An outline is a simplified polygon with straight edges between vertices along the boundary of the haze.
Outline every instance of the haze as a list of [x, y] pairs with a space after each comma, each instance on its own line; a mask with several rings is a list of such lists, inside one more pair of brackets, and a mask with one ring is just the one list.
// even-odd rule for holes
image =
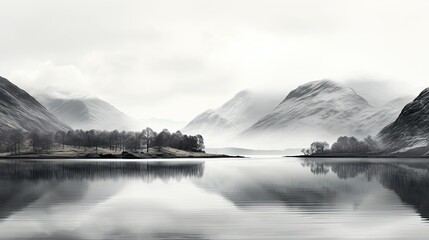
[[2, 34], [0, 41], [0, 74], [31, 93], [36, 94], [48, 91], [65, 97], [94, 95], [110, 103], [134, 118], [163, 118], [184, 121], [188, 121], [202, 111], [219, 106], [240, 90], [249, 88], [288, 92], [299, 85], [317, 79], [333, 79], [353, 86], [359, 93], [374, 101], [386, 101], [398, 95], [416, 95], [425, 87], [429, 76], [426, 64], [429, 53], [427, 46], [429, 39], [429, 1], [364, 0], [348, 1], [344, 0], [330, 1], [307, 0], [287, 1], [183, 1], [115, 1], [97, 0], [93, 1], [29, 0], [3, 0], [0, 10], [0, 27]]

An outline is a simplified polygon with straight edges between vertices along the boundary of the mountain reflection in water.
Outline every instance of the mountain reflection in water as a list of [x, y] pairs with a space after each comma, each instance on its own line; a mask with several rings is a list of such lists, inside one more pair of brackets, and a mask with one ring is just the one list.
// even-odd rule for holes
[[0, 160], [0, 239], [14, 240], [29, 239], [146, 239], [152, 240], [177, 239], [301, 239], [426, 239], [429, 233], [428, 214], [429, 165], [425, 160], [397, 159], [309, 159], [270, 157], [243, 159], [191, 159], [187, 161], [119, 161], [55, 160], [38, 161], [24, 160], [12, 161]]
[[[39, 200], [47, 194], [51, 194], [44, 204], [48, 206], [56, 204], [73, 203], [79, 202], [87, 193], [90, 184], [94, 181], [106, 181], [114, 179], [137, 179], [149, 182], [158, 179], [165, 181], [172, 179], [177, 180], [184, 178], [203, 177], [204, 169], [204, 162], [170, 162], [116, 161], [112, 162], [106, 161], [101, 162], [93, 161], [80, 161], [76, 160], [66, 161], [28, 161], [24, 160], [14, 161], [5, 160], [0, 162], [0, 219], [4, 219], [16, 212]], [[115, 184], [109, 183], [107, 188], [104, 189], [100, 199], [101, 201], [117, 193], [123, 186], [123, 184]]]
[[426, 160], [417, 161], [412, 159], [397, 162], [393, 161], [386, 162], [356, 161], [326, 160], [319, 159], [315, 160], [305, 160], [302, 165], [310, 167], [311, 172], [315, 174], [326, 174], [331, 170], [339, 179], [345, 179], [354, 178], [358, 176], [364, 176], [368, 181], [375, 180], [379, 181], [384, 187], [393, 191], [397, 194], [401, 201], [415, 208], [422, 218], [429, 220], [429, 162]]

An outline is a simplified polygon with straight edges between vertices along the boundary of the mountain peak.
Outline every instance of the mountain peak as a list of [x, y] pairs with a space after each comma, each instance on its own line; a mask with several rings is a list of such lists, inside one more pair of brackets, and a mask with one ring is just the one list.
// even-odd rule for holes
[[219, 107], [214, 109], [205, 111], [197, 116], [182, 129], [182, 132], [188, 134], [201, 134], [205, 137], [206, 143], [221, 146], [225, 146], [224, 144], [237, 134], [251, 126], [262, 117], [268, 113], [277, 106], [284, 96], [284, 95], [276, 91], [267, 93], [260, 90], [246, 89], [237, 93], [229, 100]]
[[415, 100], [420, 101], [424, 101], [429, 102], [429, 88], [427, 88], [423, 90]]
[[85, 129], [83, 130], [96, 129], [104, 130], [123, 129], [128, 130], [131, 123], [129, 117], [123, 113], [114, 106], [109, 103], [94, 96], [66, 98], [57, 98], [56, 95], [52, 96], [45, 94], [37, 96], [37, 97], [41, 103], [59, 119], [76, 129]]
[[[291, 147], [298, 146], [294, 144], [314, 141], [314, 139], [323, 139], [334, 140], [337, 136], [346, 135], [365, 136], [373, 132], [378, 132], [379, 128], [371, 126], [372, 127], [364, 126], [363, 120], [376, 110], [365, 100], [352, 89], [330, 80], [320, 80], [309, 82], [299, 86], [290, 92], [284, 100], [274, 109], [249, 128], [240, 134], [241, 139], [251, 141], [255, 138], [255, 142], [271, 141], [282, 144], [287, 144]], [[285, 139], [285, 136], [294, 136], [289, 140]]]
[[308, 97], [313, 97], [323, 92], [328, 93], [330, 93], [346, 89], [348, 89], [333, 81], [325, 79], [326, 80], [322, 80], [312, 81], [307, 83], [299, 86], [288, 94], [284, 101], [286, 101], [292, 99], [299, 99], [303, 97], [307, 98]]

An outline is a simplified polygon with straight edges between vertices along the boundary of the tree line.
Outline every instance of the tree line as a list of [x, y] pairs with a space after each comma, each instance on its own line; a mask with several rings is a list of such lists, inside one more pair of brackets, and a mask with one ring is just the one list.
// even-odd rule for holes
[[89, 131], [79, 130], [59, 131], [55, 133], [42, 132], [36, 129], [30, 132], [25, 132], [16, 129], [0, 132], [0, 152], [9, 152], [13, 154], [19, 154], [25, 146], [33, 152], [37, 153], [42, 152], [50, 152], [55, 145], [64, 148], [69, 146], [79, 148], [105, 148], [114, 151], [130, 151], [134, 152], [143, 151], [149, 152], [149, 148], [156, 147], [170, 147], [186, 151], [203, 152], [205, 148], [204, 143], [204, 139], [200, 134], [195, 136], [183, 134], [179, 131], [172, 133], [165, 129], [159, 133], [155, 132], [150, 128], [146, 128], [139, 132], [133, 131], [117, 131], [119, 130], [110, 131], [88, 130]]
[[28, 137], [22, 130], [18, 129], [10, 129], [12, 130], [8, 130], [0, 131], [0, 152], [9, 152], [13, 154], [17, 154], [21, 152], [21, 150], [23, 147], [24, 140]]
[[385, 152], [385, 149], [382, 143], [370, 136], [367, 137], [362, 140], [358, 140], [357, 138], [353, 137], [342, 136], [338, 138], [336, 142], [333, 143], [331, 147], [327, 142], [319, 142], [317, 141], [312, 143], [309, 148], [300, 150], [305, 155], [313, 155], [331, 153], [341, 153], [364, 154], [379, 154]]

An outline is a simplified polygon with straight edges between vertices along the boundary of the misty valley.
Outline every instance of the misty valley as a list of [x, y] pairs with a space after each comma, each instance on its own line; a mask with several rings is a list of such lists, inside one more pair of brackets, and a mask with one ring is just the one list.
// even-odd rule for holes
[[276, 239], [333, 239], [366, 238], [388, 239], [395, 238], [425, 239], [429, 233], [429, 162], [426, 157], [429, 153], [429, 90], [425, 89], [417, 98], [401, 97], [373, 106], [351, 88], [330, 80], [313, 81], [299, 86], [285, 96], [245, 90], [237, 94], [219, 108], [202, 113], [176, 131], [143, 127], [139, 131], [134, 121], [113, 106], [98, 98], [60, 99], [45, 95], [34, 97], [5, 78], [0, 78], [0, 233], [0, 239]]
[[[225, 154], [205, 153], [205, 147], [239, 147], [245, 150], [263, 150], [300, 149], [294, 155], [334, 157], [425, 157], [429, 152], [429, 90], [425, 89], [416, 98], [404, 97], [395, 98], [382, 105], [373, 106], [351, 88], [331, 80], [314, 81], [301, 85], [289, 92], [283, 100], [279, 95], [246, 90], [239, 93], [219, 108], [201, 113], [178, 131], [172, 132], [165, 128], [158, 132], [149, 127], [136, 131], [128, 117], [111, 105], [97, 98], [67, 99], [58, 99], [54, 100], [46, 95], [39, 97], [40, 102], [25, 91], [4, 78], [0, 78], [0, 112], [2, 119], [0, 126], [0, 153], [2, 157], [51, 158], [154, 158], [189, 157], [229, 157]], [[301, 148], [308, 144], [310, 148]]]

